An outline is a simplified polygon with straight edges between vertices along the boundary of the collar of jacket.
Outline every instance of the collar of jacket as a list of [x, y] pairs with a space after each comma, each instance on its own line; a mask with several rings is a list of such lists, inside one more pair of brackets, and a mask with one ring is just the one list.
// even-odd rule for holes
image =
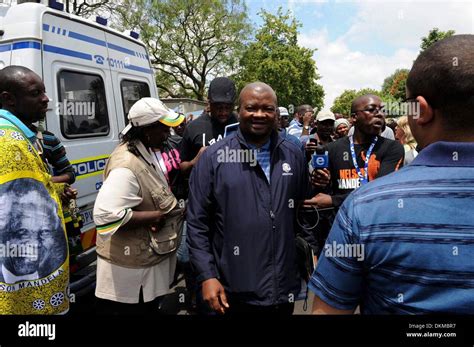
[[[278, 147], [283, 141], [284, 139], [280, 136], [279, 135], [277, 131], [273, 129], [270, 136], [270, 153], [273, 153], [274, 149]], [[237, 132], [237, 137], [240, 143], [246, 147], [247, 148], [249, 148], [247, 141], [241, 131], [240, 126]]]
[[138, 141], [136, 145], [136, 147], [140, 154], [147, 164], [153, 167], [154, 167], [153, 160], [150, 153], [149, 152], [146, 148], [141, 141]]

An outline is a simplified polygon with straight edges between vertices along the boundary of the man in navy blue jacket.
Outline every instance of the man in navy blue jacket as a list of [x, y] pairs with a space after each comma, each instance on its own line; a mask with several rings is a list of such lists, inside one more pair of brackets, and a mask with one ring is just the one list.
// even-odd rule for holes
[[215, 312], [233, 314], [246, 312], [285, 315], [292, 314], [296, 297], [300, 289], [300, 279], [297, 271], [295, 243], [296, 211], [297, 203], [311, 196], [308, 169], [304, 155], [299, 147], [278, 135], [276, 120], [277, 97], [271, 87], [257, 81], [244, 87], [239, 97], [239, 109], [240, 127], [234, 134], [210, 147], [205, 151], [191, 175], [189, 202], [187, 216], [190, 259], [202, 286], [203, 298]]

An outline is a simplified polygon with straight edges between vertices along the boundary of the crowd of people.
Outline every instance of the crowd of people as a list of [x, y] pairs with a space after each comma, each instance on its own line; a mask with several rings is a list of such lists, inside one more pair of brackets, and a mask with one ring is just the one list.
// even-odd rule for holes
[[[293, 314], [296, 299], [307, 297], [307, 289], [314, 293], [313, 314], [352, 314], [358, 308], [362, 314], [474, 313], [474, 220], [472, 216], [474, 180], [474, 35], [455, 35], [433, 45], [418, 56], [408, 76], [405, 102], [418, 103], [420, 112], [388, 121], [381, 98], [370, 94], [354, 98], [349, 115], [336, 114], [304, 104], [297, 107], [292, 120], [287, 108], [278, 104], [278, 91], [263, 82], [248, 83], [238, 94], [233, 80], [220, 76], [210, 82], [207, 109], [196, 119], [187, 123], [185, 117], [167, 108], [160, 100], [148, 97], [137, 100], [128, 113], [129, 123], [120, 134], [120, 143], [110, 157], [104, 171], [104, 182], [95, 202], [94, 218], [97, 228], [97, 312], [103, 314], [157, 314], [157, 309], [173, 282], [177, 269], [184, 273], [190, 303], [189, 310], [202, 315], [268, 314], [286, 316]], [[54, 294], [66, 293], [68, 267], [62, 205], [78, 193], [68, 186], [75, 180], [64, 150], [54, 134], [39, 131], [34, 124], [45, 117], [47, 99], [41, 78], [26, 68], [13, 66], [0, 70], [0, 161], [1, 240], [14, 242], [13, 225], [21, 224], [21, 236], [50, 249], [49, 261], [26, 261], [20, 266], [2, 257], [0, 308], [1, 314], [32, 313], [58, 314], [68, 309], [67, 296], [53, 303]], [[298, 234], [310, 248], [316, 268], [308, 279], [301, 272], [295, 239]], [[45, 225], [38, 232], [28, 213], [8, 212], [24, 208], [45, 212], [36, 218]], [[21, 285], [20, 281], [47, 278], [47, 287]], [[46, 230], [53, 235], [48, 238], [37, 235]], [[29, 308], [27, 296], [37, 304]], [[458, 64], [451, 63], [455, 54]]]

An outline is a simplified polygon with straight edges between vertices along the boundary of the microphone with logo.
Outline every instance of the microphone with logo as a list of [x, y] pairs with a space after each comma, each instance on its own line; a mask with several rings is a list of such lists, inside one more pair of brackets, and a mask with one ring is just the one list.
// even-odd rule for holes
[[328, 152], [323, 146], [319, 145], [318, 147], [317, 145], [315, 152], [312, 156], [312, 160], [311, 162], [314, 169], [324, 169], [329, 167], [329, 159]]

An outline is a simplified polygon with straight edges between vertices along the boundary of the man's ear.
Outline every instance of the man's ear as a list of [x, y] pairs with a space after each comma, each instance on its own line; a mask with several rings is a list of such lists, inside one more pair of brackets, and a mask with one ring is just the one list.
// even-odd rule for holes
[[425, 125], [433, 121], [434, 119], [434, 110], [431, 106], [423, 96], [418, 96], [416, 99], [418, 103], [419, 107], [415, 112], [417, 113], [414, 117], [415, 120], [416, 118], [416, 123], [421, 126]]
[[16, 98], [15, 97], [12, 93], [5, 91], [4, 91], [0, 93], [0, 103], [1, 103], [3, 107], [8, 106], [14, 106]]

